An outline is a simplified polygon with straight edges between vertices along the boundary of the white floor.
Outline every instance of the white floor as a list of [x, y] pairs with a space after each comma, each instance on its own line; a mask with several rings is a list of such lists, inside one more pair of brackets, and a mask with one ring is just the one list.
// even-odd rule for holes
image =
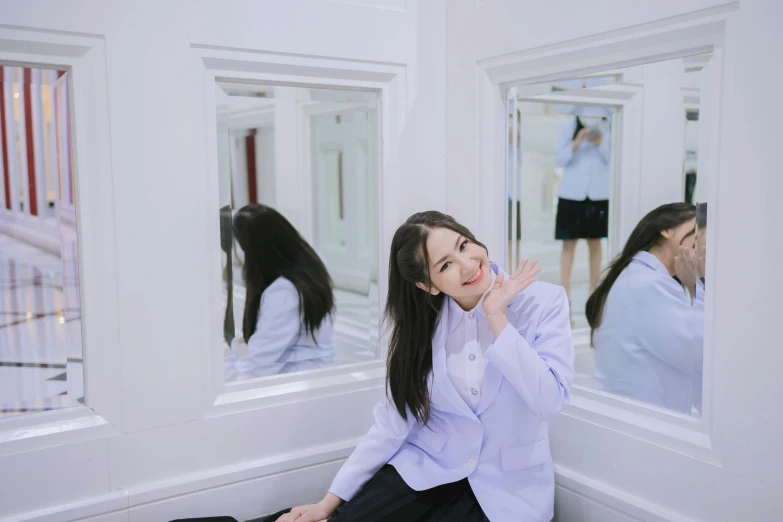
[[[555, 220], [554, 214], [545, 213], [540, 216], [540, 220], [523, 229], [522, 239], [519, 245], [519, 259], [538, 260], [538, 266], [543, 271], [538, 275], [538, 280], [561, 285], [560, 260], [562, 241], [554, 240]], [[570, 305], [574, 330], [589, 328], [585, 315], [585, 306], [589, 292], [589, 263], [587, 241], [580, 240], [577, 245], [571, 278]], [[602, 243], [602, 270], [606, 267], [609, 261], [605, 239]], [[507, 259], [505, 264], [517, 264], [518, 259], [511, 263]]]
[[0, 416], [56, 409], [77, 405], [83, 398], [83, 376], [81, 350], [80, 306], [78, 299], [78, 283], [75, 270], [75, 242], [67, 256], [73, 261], [64, 265], [73, 268], [64, 277], [63, 261], [58, 257], [4, 235], [0, 236]]

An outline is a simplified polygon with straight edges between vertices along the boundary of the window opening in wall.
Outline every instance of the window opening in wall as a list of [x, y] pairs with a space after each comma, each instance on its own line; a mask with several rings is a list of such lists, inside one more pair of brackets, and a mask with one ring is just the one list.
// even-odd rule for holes
[[72, 136], [69, 71], [0, 64], [0, 417], [72, 407], [84, 402], [81, 318], [75, 205], [76, 197], [72, 156]]
[[377, 357], [379, 310], [378, 295], [377, 92], [243, 83], [219, 79], [216, 85], [219, 187], [224, 293], [223, 349], [226, 381], [243, 380], [373, 360]]

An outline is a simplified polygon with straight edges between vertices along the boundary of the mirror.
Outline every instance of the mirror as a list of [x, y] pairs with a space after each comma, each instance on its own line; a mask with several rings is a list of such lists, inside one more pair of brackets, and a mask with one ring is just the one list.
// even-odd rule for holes
[[66, 71], [0, 65], [0, 244], [0, 417], [78, 406], [84, 399], [77, 237], [76, 226], [74, 174], [71, 158], [71, 139], [69, 75]]
[[714, 119], [718, 73], [710, 53], [538, 84], [514, 86], [507, 89], [506, 187], [508, 246], [506, 264], [514, 268], [523, 258], [539, 259], [540, 280], [564, 286], [569, 297], [576, 352], [576, 384], [690, 415], [701, 415], [706, 241], [706, 206], [692, 203], [704, 200], [715, 162], [711, 158], [717, 147]]
[[224, 314], [222, 325], [225, 381], [235, 381], [316, 369], [371, 360], [376, 357], [379, 319], [377, 213], [378, 141], [377, 93], [373, 92], [254, 84], [219, 79], [216, 85], [221, 244]]

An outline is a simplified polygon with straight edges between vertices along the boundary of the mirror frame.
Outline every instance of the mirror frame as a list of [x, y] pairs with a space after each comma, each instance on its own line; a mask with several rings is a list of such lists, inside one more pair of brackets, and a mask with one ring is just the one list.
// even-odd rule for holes
[[[406, 104], [406, 70], [402, 65], [370, 64], [305, 57], [285, 57], [285, 63], [276, 56], [221, 49], [195, 48], [203, 64], [202, 85], [204, 97], [204, 119], [207, 131], [205, 147], [209, 190], [207, 208], [218, 208], [217, 124], [215, 110], [215, 85], [217, 81], [316, 88], [372, 91], [378, 93], [377, 112], [377, 134], [379, 147], [377, 157], [378, 260], [387, 258], [392, 235], [400, 220], [393, 203], [402, 196], [400, 187], [394, 183], [396, 163], [390, 160], [399, 150], [399, 130], [403, 123]], [[210, 315], [212, 319], [210, 339], [201, 355], [203, 365], [208, 371], [203, 372], [204, 402], [210, 416], [338, 394], [371, 387], [383, 387], [385, 380], [386, 335], [379, 335], [376, 360], [223, 384], [222, 350], [215, 350], [222, 338], [221, 273], [220, 250], [216, 249], [210, 254]], [[386, 295], [387, 269], [384, 263], [379, 263], [379, 318]], [[311, 178], [310, 163], [299, 161], [297, 183]], [[218, 219], [210, 220], [208, 234], [219, 238]]]
[[[656, 27], [646, 31], [606, 38], [492, 57], [478, 62], [477, 81], [478, 113], [477, 150], [489, 151], [479, 157], [478, 170], [488, 173], [482, 184], [476, 183], [475, 191], [481, 200], [482, 210], [478, 233], [490, 239], [485, 242], [491, 251], [502, 252], [505, 259], [507, 246], [505, 226], [495, 226], [506, 221], [506, 205], [497, 205], [498, 195], [505, 194], [506, 89], [594, 73], [606, 74], [613, 70], [711, 52], [719, 72], [718, 94], [713, 101], [714, 107], [701, 109], [714, 111], [720, 121], [720, 92], [726, 81], [722, 48], [725, 37], [728, 12], [715, 15], [679, 25]], [[712, 349], [714, 333], [713, 293], [707, 297], [705, 319], [703, 418], [695, 418], [576, 385], [572, 389], [571, 405], [563, 412], [563, 416], [586, 421], [643, 440], [668, 447], [709, 462], [717, 462], [721, 456], [715, 451], [710, 429], [712, 416]], [[617, 201], [629, 196], [631, 202], [639, 201], [640, 174], [619, 184], [619, 193], [611, 194]], [[720, 171], [718, 163], [719, 146], [710, 151], [713, 176], [709, 182], [707, 202], [714, 201]], [[637, 223], [638, 206], [627, 202], [614, 213], [620, 223]], [[707, 277], [712, 280], [719, 248], [714, 239], [714, 226], [708, 229], [708, 242], [712, 245], [708, 253]], [[619, 120], [625, 132], [641, 123], [629, 116], [628, 105], [641, 102], [640, 96], [633, 96]], [[621, 158], [640, 157], [632, 151], [641, 144], [623, 142]], [[589, 335], [576, 331], [575, 345], [589, 344]], [[613, 244], [620, 244], [623, 236], [621, 225], [619, 235], [613, 238]]]

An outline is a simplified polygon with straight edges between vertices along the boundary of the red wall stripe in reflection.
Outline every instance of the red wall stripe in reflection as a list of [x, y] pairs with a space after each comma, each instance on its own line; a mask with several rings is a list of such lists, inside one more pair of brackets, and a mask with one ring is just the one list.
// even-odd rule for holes
[[257, 190], [256, 167], [255, 129], [253, 129], [245, 139], [246, 149], [247, 172], [248, 182], [248, 195], [250, 203], [257, 203]]
[[31, 215], [38, 215], [37, 200], [37, 191], [35, 165], [33, 124], [32, 109], [32, 69], [25, 67], [24, 72], [25, 125], [27, 153], [28, 177], [28, 202]]
[[4, 67], [0, 66], [0, 142], [0, 154], [2, 154], [2, 160], [4, 176], [4, 189], [6, 208], [11, 211], [10, 173], [9, 171], [8, 148], [8, 140], [6, 122], [5, 102], [4, 75]]

